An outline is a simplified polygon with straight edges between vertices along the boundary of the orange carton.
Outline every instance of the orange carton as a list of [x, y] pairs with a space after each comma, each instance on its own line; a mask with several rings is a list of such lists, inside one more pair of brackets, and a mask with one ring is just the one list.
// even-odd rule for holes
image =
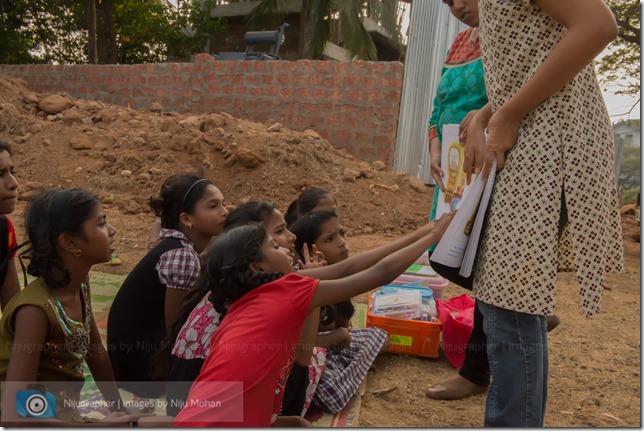
[[440, 321], [435, 322], [401, 319], [377, 315], [372, 313], [372, 294], [369, 294], [369, 302], [366, 321], [366, 327], [377, 327], [388, 332], [389, 336], [389, 345], [388, 352], [435, 358], [438, 356], [439, 339], [442, 325]]

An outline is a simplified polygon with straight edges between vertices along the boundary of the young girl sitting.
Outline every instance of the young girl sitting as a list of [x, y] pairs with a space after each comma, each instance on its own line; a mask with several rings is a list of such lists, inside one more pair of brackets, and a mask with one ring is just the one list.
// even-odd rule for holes
[[[219, 323], [219, 315], [208, 300], [210, 293], [203, 283], [199, 283], [189, 294], [181, 308], [178, 318], [166, 339], [168, 348], [172, 348], [169, 365], [167, 396], [168, 403], [167, 414], [174, 416], [180, 411], [187, 398], [190, 385], [198, 376], [204, 361], [210, 351], [210, 341]], [[273, 237], [279, 246], [284, 248], [292, 258], [294, 254], [294, 246], [295, 236], [286, 228], [284, 218], [274, 203], [266, 201], [250, 201], [234, 209], [227, 218], [225, 224], [226, 229], [254, 222], [263, 223], [266, 229]], [[310, 348], [299, 353], [296, 362], [301, 375], [308, 377], [307, 371], [311, 355], [311, 347], [315, 341], [315, 331], [302, 339], [301, 344]], [[286, 411], [302, 411], [304, 402], [303, 398], [285, 402]], [[313, 253], [314, 263], [307, 259], [308, 267], [322, 266], [323, 262], [318, 262], [318, 256]], [[306, 390], [306, 383], [298, 383]], [[159, 355], [159, 362], [164, 359]], [[162, 369], [163, 365], [157, 365]]]
[[20, 291], [20, 284], [14, 260], [17, 243], [15, 230], [10, 220], [6, 215], [12, 213], [15, 209], [18, 194], [17, 191], [18, 184], [14, 176], [15, 175], [14, 166], [12, 162], [12, 154], [11, 147], [6, 142], [0, 141], [0, 223], [2, 223], [0, 230], [4, 235], [0, 238], [1, 243], [0, 248], [0, 270], [0, 309], [4, 309], [11, 298]]
[[[2, 419], [5, 424], [12, 422], [45, 423], [50, 426], [67, 422], [84, 422], [76, 408], [84, 381], [84, 361], [86, 362], [104, 398], [113, 412], [124, 411], [123, 404], [116, 387], [109, 357], [103, 345], [92, 313], [88, 275], [92, 265], [110, 261], [115, 230], [107, 221], [97, 196], [85, 190], [72, 189], [46, 192], [31, 203], [26, 212], [25, 227], [31, 246], [28, 273], [38, 277], [10, 300], [4, 310], [0, 324], [0, 379], [4, 382], [2, 404]], [[42, 391], [39, 401], [19, 403], [16, 399], [20, 391], [38, 389]], [[124, 413], [115, 413], [107, 417], [100, 425], [116, 421], [125, 425], [133, 419]], [[49, 393], [55, 397], [55, 406], [46, 404], [52, 397], [44, 397]], [[17, 409], [28, 416], [21, 419]]]
[[310, 212], [323, 210], [336, 211], [337, 205], [336, 201], [332, 194], [326, 189], [318, 187], [314, 187], [308, 189], [301, 193], [297, 199], [290, 203], [284, 216], [286, 222], [289, 227], [302, 216]]
[[209, 248], [206, 257], [204, 282], [212, 293], [210, 299], [218, 313], [225, 316], [213, 338], [210, 352], [197, 379], [191, 389], [186, 405], [175, 420], [175, 426], [262, 426], [311, 425], [301, 417], [279, 417], [284, 388], [295, 358], [296, 346], [305, 320], [310, 313], [323, 305], [337, 303], [389, 282], [405, 270], [431, 244], [437, 242], [453, 217], [451, 213], [430, 225], [431, 232], [420, 239], [383, 259], [368, 269], [347, 277], [337, 278], [337, 271], [331, 266], [301, 271], [295, 275], [289, 257], [261, 225], [246, 225], [229, 230], [217, 238]]
[[[354, 307], [350, 299], [339, 303], [322, 307], [319, 329], [318, 344], [329, 348], [326, 358], [326, 367], [314, 396], [313, 403], [322, 409], [336, 413], [342, 410], [357, 391], [378, 354], [386, 349], [388, 336], [386, 331], [373, 327], [361, 329], [351, 329], [351, 319], [354, 313]], [[291, 228], [297, 237], [296, 249], [301, 255], [308, 245], [315, 246], [324, 253], [329, 265], [334, 265], [348, 258], [349, 250], [346, 240], [344, 230], [336, 214], [329, 211], [317, 211], [303, 215]]]
[[[169, 177], [163, 184], [159, 198], [152, 199], [150, 204], [162, 221], [161, 242], [150, 251], [129, 274], [115, 297], [108, 316], [107, 338], [115, 374], [120, 386], [138, 396], [147, 397], [160, 397], [165, 391], [165, 376], [152, 376], [152, 359], [167, 331], [175, 321], [181, 304], [190, 288], [194, 285], [200, 270], [199, 254], [203, 251], [214, 236], [222, 232], [228, 211], [223, 205], [223, 195], [211, 181], [189, 173], [180, 173]], [[145, 386], [132, 382], [146, 382]]]

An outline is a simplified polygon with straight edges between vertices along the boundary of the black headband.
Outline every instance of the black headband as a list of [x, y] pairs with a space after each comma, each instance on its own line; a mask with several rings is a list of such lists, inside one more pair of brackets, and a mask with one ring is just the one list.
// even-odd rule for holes
[[187, 200], [190, 194], [195, 187], [200, 183], [208, 181], [207, 179], [199, 179], [191, 185], [184, 195], [180, 209], [180, 213], [184, 212], [184, 208]]

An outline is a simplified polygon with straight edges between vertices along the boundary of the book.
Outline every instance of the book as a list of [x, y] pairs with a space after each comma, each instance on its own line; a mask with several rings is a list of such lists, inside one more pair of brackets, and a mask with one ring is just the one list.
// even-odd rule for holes
[[[486, 181], [479, 175], [468, 187], [467, 193], [463, 193], [463, 199], [459, 203], [457, 212], [442, 238], [437, 245], [430, 259], [430, 263], [438, 263], [433, 267], [438, 273], [464, 287], [470, 288], [463, 283], [471, 284], [471, 280], [465, 280], [471, 277], [481, 232], [487, 208], [492, 192], [496, 170], [496, 160], [491, 167], [489, 176]], [[458, 281], [440, 270], [440, 266], [458, 269]], [[452, 147], [447, 147], [445, 151], [450, 152]], [[446, 196], [448, 195], [446, 186]]]
[[463, 201], [470, 192], [473, 186], [473, 182], [469, 185], [466, 184], [466, 176], [463, 170], [464, 154], [464, 147], [460, 144], [459, 137], [459, 124], [447, 124], [443, 126], [442, 139], [441, 166], [445, 175], [443, 179], [445, 187], [445, 192], [439, 190], [436, 213], [436, 219], [448, 212], [458, 209]]

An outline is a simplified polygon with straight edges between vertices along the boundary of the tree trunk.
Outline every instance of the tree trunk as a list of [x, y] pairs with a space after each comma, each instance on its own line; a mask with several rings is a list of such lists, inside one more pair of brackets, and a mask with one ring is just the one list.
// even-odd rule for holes
[[97, 56], [97, 46], [96, 23], [96, 5], [95, 0], [87, 0], [87, 9], [88, 31], [88, 60], [89, 64], [97, 64], [98, 57]]
[[308, 40], [309, 36], [308, 25], [308, 0], [302, 0], [302, 7], [300, 13], [300, 21], [298, 55], [300, 59], [310, 58], [310, 52]]
[[112, 0], [102, 0], [101, 5], [101, 31], [99, 32], [101, 39], [102, 54], [100, 57], [102, 64], [116, 64], [118, 61], [118, 48], [116, 38], [116, 31], [113, 17], [112, 4]]

